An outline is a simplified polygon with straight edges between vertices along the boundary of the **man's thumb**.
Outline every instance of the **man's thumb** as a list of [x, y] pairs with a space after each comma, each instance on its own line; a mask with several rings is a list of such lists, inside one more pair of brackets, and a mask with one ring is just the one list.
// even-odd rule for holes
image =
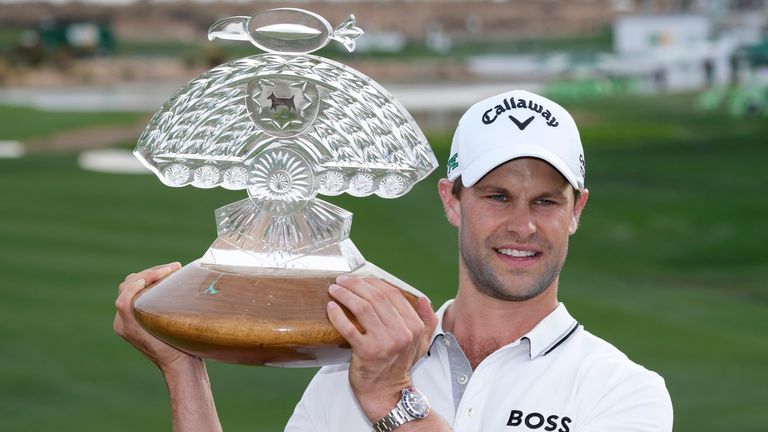
[[427, 297], [420, 297], [417, 301], [415, 305], [415, 309], [417, 313], [425, 325], [426, 337], [430, 338], [434, 331], [438, 322], [437, 316], [433, 310], [431, 303]]

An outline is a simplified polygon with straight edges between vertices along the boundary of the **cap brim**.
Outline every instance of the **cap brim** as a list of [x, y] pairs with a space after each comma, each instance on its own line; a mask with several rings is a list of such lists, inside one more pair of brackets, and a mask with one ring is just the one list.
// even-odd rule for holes
[[516, 145], [506, 146], [491, 152], [487, 152], [473, 161], [471, 165], [467, 167], [461, 172], [462, 182], [465, 187], [471, 187], [484, 176], [495, 168], [511, 160], [526, 157], [531, 157], [543, 160], [551, 165], [566, 178], [567, 181], [576, 189], [580, 188], [579, 182], [564, 160], [552, 152], [539, 146], [523, 144], [514, 144]]

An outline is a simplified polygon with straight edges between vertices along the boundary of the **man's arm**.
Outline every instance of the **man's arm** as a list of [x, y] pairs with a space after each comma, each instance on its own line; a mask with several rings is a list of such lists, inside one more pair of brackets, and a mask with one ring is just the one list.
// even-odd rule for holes
[[142, 328], [133, 315], [132, 304], [134, 297], [146, 286], [155, 282], [180, 268], [179, 262], [151, 268], [128, 276], [119, 287], [119, 294], [115, 304], [117, 310], [113, 326], [115, 332], [133, 345], [156, 365], [162, 373], [168, 389], [172, 412], [173, 430], [178, 432], [209, 431], [220, 431], [221, 428], [212, 395], [206, 369], [203, 360], [172, 347], [157, 339]]
[[[437, 318], [426, 298], [420, 298], [414, 309], [396, 288], [378, 279], [363, 279], [340, 276], [328, 291], [337, 302], [328, 302], [328, 316], [334, 326], [350, 344], [352, 349], [349, 371], [349, 381], [353, 392], [365, 414], [372, 423], [382, 418], [392, 410], [400, 397], [402, 389], [412, 385], [410, 370], [414, 363], [426, 353], [433, 332], [437, 323]], [[398, 429], [404, 431], [428, 431], [437, 432], [452, 431], [445, 420], [435, 413], [431, 413], [428, 417], [406, 423]], [[344, 313], [339, 304], [343, 305], [352, 313], [359, 324], [360, 329]]]

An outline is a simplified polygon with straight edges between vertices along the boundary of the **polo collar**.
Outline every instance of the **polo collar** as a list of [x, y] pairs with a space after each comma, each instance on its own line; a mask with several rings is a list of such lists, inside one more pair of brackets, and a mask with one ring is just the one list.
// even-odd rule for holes
[[559, 303], [555, 310], [538, 323], [534, 328], [521, 338], [529, 340], [530, 354], [531, 359], [549, 354], [564, 342], [578, 329], [579, 325], [577, 321], [570, 315], [563, 303]]
[[[516, 345], [522, 340], [528, 341], [530, 358], [533, 359], [539, 356], [544, 356], [553, 351], [577, 331], [580, 325], [570, 314], [563, 303], [559, 303], [556, 309], [539, 322], [533, 329], [519, 339], [505, 346]], [[452, 298], [442, 305], [436, 313], [438, 319], [438, 323], [432, 336], [430, 346], [434, 343], [436, 338], [445, 334], [443, 327], [443, 320], [445, 312], [454, 301]]]
[[434, 342], [437, 337], [445, 334], [445, 331], [443, 329], [443, 323], [444, 315], [448, 308], [454, 301], [454, 299], [450, 299], [444, 303], [436, 312], [437, 318], [438, 318], [438, 322], [432, 335], [430, 345]]

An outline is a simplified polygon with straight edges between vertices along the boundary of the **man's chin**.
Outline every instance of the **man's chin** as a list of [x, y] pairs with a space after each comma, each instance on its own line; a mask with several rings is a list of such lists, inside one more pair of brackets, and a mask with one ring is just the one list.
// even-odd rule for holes
[[542, 294], [547, 289], [518, 288], [520, 289], [511, 288], [507, 287], [503, 288], [484, 286], [478, 288], [480, 292], [492, 298], [505, 301], [518, 302], [522, 302], [530, 300]]

